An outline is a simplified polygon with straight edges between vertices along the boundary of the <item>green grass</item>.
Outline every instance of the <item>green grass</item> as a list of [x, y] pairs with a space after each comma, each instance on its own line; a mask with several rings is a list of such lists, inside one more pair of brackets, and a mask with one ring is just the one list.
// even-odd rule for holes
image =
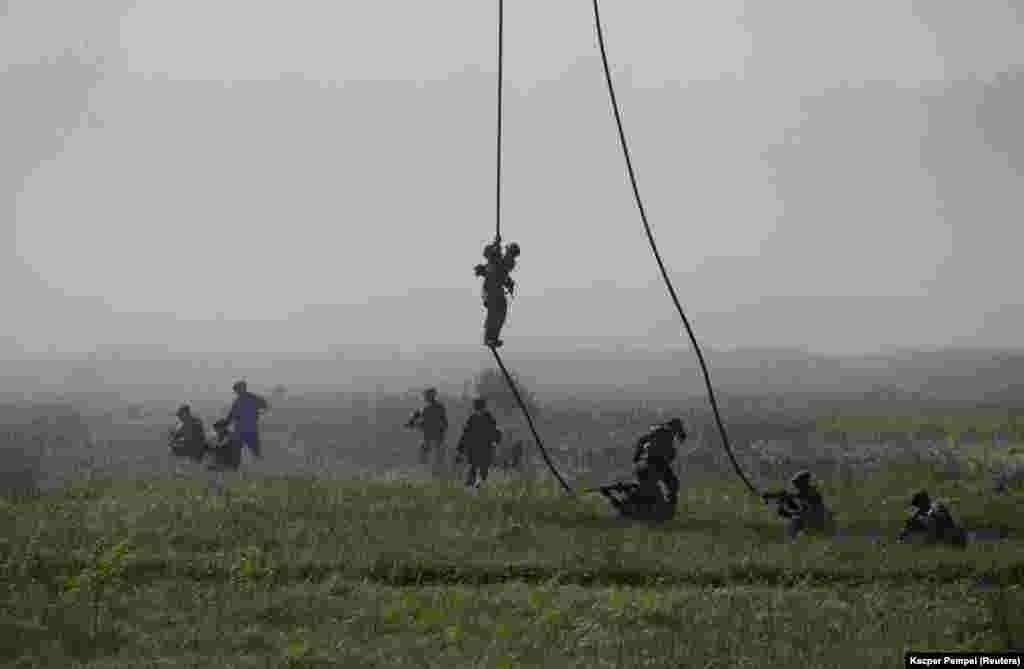
[[[65, 496], [0, 506], [0, 660], [19, 667], [272, 666], [430, 667], [575, 667], [780, 666], [797, 660], [811, 667], [893, 666], [907, 649], [997, 649], [1023, 636], [1024, 542], [973, 545], [966, 551], [898, 546], [890, 541], [905, 516], [909, 492], [922, 485], [948, 499], [968, 527], [1003, 525], [1016, 537], [1024, 530], [1020, 493], [994, 498], [985, 479], [946, 482], [928, 469], [890, 468], [883, 477], [841, 489], [823, 488], [849, 537], [838, 541], [810, 538], [791, 546], [783, 543], [780, 520], [733, 481], [690, 485], [675, 523], [660, 529], [616, 525], [600, 498], [565, 499], [552, 484], [496, 484], [477, 498], [447, 484], [265, 481], [238, 483], [222, 498], [207, 498], [200, 483], [108, 483], [75, 489]], [[978, 580], [1003, 586], [980, 591]]]

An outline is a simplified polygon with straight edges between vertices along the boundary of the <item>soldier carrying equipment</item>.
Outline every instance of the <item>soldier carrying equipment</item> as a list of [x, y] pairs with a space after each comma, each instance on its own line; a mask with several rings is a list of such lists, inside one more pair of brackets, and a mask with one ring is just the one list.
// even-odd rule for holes
[[919, 490], [910, 501], [914, 510], [897, 537], [899, 543], [919, 542], [926, 545], [945, 544], [966, 549], [967, 541], [966, 532], [957, 522], [941, 499], [932, 500], [926, 490]]
[[507, 317], [508, 303], [505, 293], [512, 297], [514, 291], [515, 283], [509, 275], [516, 265], [516, 260], [520, 254], [520, 246], [516, 243], [510, 243], [502, 254], [500, 239], [484, 248], [483, 254], [487, 262], [475, 266], [474, 275], [484, 279], [482, 292], [483, 304], [487, 311], [485, 322], [485, 345], [494, 348], [500, 347], [503, 343], [499, 338], [501, 330]]
[[473, 401], [474, 412], [467, 418], [457, 449], [458, 457], [457, 462], [468, 460], [469, 468], [465, 485], [479, 489], [482, 482], [486, 481], [493, 458], [495, 448], [502, 438], [502, 434], [493, 415], [486, 407], [486, 400], [479, 398]]
[[677, 417], [661, 424], [654, 426], [637, 441], [633, 459], [636, 469], [637, 479], [648, 497], [656, 497], [658, 482], [664, 482], [668, 489], [668, 503], [674, 505], [678, 496], [680, 483], [672, 467], [676, 454], [675, 441], [683, 442], [687, 437], [682, 420]]
[[778, 515], [786, 519], [785, 537], [788, 542], [794, 541], [803, 530], [811, 530], [830, 533], [833, 529], [833, 520], [831, 511], [826, 506], [823, 498], [812, 481], [812, 475], [807, 471], [801, 471], [792, 477], [791, 482], [795, 492], [784, 490], [766, 493], [761, 496], [766, 502], [775, 500]]
[[437, 390], [429, 387], [423, 394], [425, 406], [414, 412], [405, 425], [408, 429], [419, 429], [422, 433], [422, 440], [420, 450], [420, 462], [425, 465], [430, 463], [433, 457], [435, 467], [439, 469], [441, 465], [445, 463], [444, 443], [448, 427], [448, 421], [445, 406], [437, 401]]
[[684, 441], [687, 435], [681, 419], [675, 418], [654, 426], [636, 442], [633, 460], [637, 482], [620, 482], [587, 490], [601, 494], [609, 501], [621, 517], [640, 520], [662, 521], [671, 519], [674, 515], [677, 502], [680, 483], [671, 466], [676, 456], [675, 440]]
[[201, 420], [192, 414], [189, 405], [183, 405], [177, 410], [176, 415], [180, 422], [180, 426], [175, 430], [171, 430], [169, 434], [169, 448], [176, 457], [186, 457], [196, 462], [201, 462], [209, 448], [206, 439], [204, 427]]

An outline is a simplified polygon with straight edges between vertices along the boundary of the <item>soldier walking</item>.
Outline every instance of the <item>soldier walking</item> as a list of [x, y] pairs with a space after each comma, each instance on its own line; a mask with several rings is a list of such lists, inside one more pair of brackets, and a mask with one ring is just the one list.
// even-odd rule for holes
[[473, 412], [466, 421], [457, 449], [459, 461], [466, 459], [469, 465], [465, 486], [478, 490], [487, 479], [496, 446], [501, 440], [502, 434], [493, 415], [486, 407], [486, 400], [479, 398], [473, 401]]
[[445, 476], [448, 470], [448, 461], [445, 441], [448, 428], [448, 421], [445, 407], [437, 398], [437, 389], [428, 387], [423, 393], [425, 406], [415, 412], [406, 424], [407, 428], [420, 430], [422, 434], [422, 440], [420, 448], [420, 464], [429, 465], [436, 476]]

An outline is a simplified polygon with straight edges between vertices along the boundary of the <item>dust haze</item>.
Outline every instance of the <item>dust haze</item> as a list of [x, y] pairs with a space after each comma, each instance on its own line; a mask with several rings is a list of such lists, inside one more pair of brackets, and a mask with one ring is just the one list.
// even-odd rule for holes
[[[98, 2], [83, 8], [71, 3], [14, 0], [0, 16], [0, 87], [5, 101], [0, 213], [6, 309], [3, 357], [74, 354], [146, 344], [177, 352], [323, 354], [370, 344], [405, 350], [476, 346], [483, 315], [471, 269], [493, 229], [495, 60], [494, 9], [467, 2], [348, 7], [312, 2], [287, 10], [272, 3]], [[796, 1], [768, 11], [755, 3], [725, 2], [701, 9], [611, 2], [606, 8], [609, 51], [643, 196], [681, 298], [704, 344], [722, 349], [789, 348], [844, 355], [917, 348], [1016, 346], [1024, 312], [1016, 295], [1023, 143], [1015, 121], [1024, 98], [1024, 43], [1020, 10], [1011, 3], [869, 2], [841, 8]], [[503, 213], [505, 234], [524, 248], [506, 335], [519, 350], [561, 352], [589, 346], [661, 349], [685, 343], [646, 244], [625, 176], [588, 11], [533, 1], [507, 10]]]
[[[0, 392], [7, 403], [70, 404], [102, 414], [132, 406], [159, 423], [181, 401], [219, 411], [239, 377], [262, 393], [327, 407], [359, 397], [406, 411], [426, 385], [463, 400], [488, 359], [480, 343], [483, 312], [473, 268], [493, 229], [496, 42], [493, 8], [469, 2], [363, 4], [179, 3], [12, 0], [0, 12], [0, 88], [4, 101], [0, 166], [0, 275], [5, 307]], [[1017, 123], [1024, 100], [1024, 27], [1013, 3], [869, 2], [846, 6], [794, 1], [771, 9], [734, 0], [700, 8], [609, 1], [604, 13], [615, 81], [648, 215], [728, 411], [812, 415], [857, 407], [892, 412], [1018, 408], [1023, 357], [1018, 347], [1024, 312], [1017, 290], [1024, 142]], [[647, 247], [624, 169], [588, 11], [533, 0], [507, 8], [502, 211], [504, 236], [523, 245], [502, 353], [536, 397], [552, 406], [683, 406], [706, 411], [703, 381]]]

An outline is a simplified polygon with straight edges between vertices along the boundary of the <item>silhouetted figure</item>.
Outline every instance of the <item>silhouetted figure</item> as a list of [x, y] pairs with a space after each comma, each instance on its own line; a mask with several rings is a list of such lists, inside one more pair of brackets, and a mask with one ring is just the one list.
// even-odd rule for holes
[[225, 420], [234, 426], [234, 430], [242, 446], [247, 446], [256, 458], [262, 458], [259, 430], [259, 414], [269, 408], [265, 399], [258, 395], [248, 392], [246, 381], [237, 381], [233, 387], [236, 397]]
[[427, 388], [423, 394], [425, 406], [414, 413], [406, 424], [408, 428], [421, 430], [422, 436], [420, 459], [421, 464], [433, 464], [435, 472], [442, 470], [447, 464], [447, 456], [444, 446], [448, 425], [447, 413], [444, 405], [437, 400], [437, 391], [433, 388]]
[[826, 505], [822, 496], [813, 482], [811, 473], [807, 471], [800, 471], [790, 479], [793, 491], [784, 490], [777, 492], [766, 493], [762, 496], [765, 501], [775, 500], [777, 505], [777, 514], [786, 519], [784, 536], [787, 542], [795, 541], [802, 531], [809, 530], [830, 533], [833, 529], [832, 515]]
[[641, 488], [641, 494], [653, 499], [662, 493], [657, 491], [659, 482], [664, 482], [668, 490], [668, 503], [675, 505], [680, 487], [679, 481], [671, 466], [676, 456], [675, 440], [683, 443], [687, 437], [683, 423], [680, 418], [675, 418], [653, 427], [637, 441], [633, 461], [636, 466], [636, 475]]
[[216, 438], [212, 448], [214, 461], [209, 468], [218, 471], [230, 470], [237, 471], [241, 464], [241, 442], [237, 434], [232, 431], [230, 422], [226, 419], [221, 419], [214, 423]]
[[483, 254], [486, 260], [484, 264], [477, 265], [474, 269], [475, 276], [484, 278], [482, 295], [487, 314], [484, 325], [485, 333], [484, 339], [485, 345], [495, 348], [503, 344], [499, 337], [507, 316], [508, 302], [505, 293], [512, 297], [514, 290], [514, 282], [509, 275], [516, 265], [516, 259], [520, 254], [520, 246], [514, 242], [507, 246], [503, 255], [499, 240], [485, 247]]
[[479, 398], [473, 401], [473, 412], [466, 421], [457, 449], [459, 462], [465, 457], [469, 465], [465, 486], [479, 488], [482, 482], [487, 480], [496, 445], [501, 441], [502, 435], [495, 418], [486, 407], [486, 400]]
[[171, 430], [169, 447], [175, 456], [188, 458], [196, 462], [201, 462], [208, 448], [204, 427], [201, 420], [192, 414], [189, 405], [183, 405], [177, 410], [176, 415], [180, 422], [180, 426], [175, 430]]
[[914, 510], [898, 537], [898, 543], [921, 543], [926, 545], [945, 544], [965, 548], [967, 544], [967, 534], [955, 519], [941, 499], [932, 500], [926, 490], [921, 490], [915, 494], [911, 500], [911, 506]]

